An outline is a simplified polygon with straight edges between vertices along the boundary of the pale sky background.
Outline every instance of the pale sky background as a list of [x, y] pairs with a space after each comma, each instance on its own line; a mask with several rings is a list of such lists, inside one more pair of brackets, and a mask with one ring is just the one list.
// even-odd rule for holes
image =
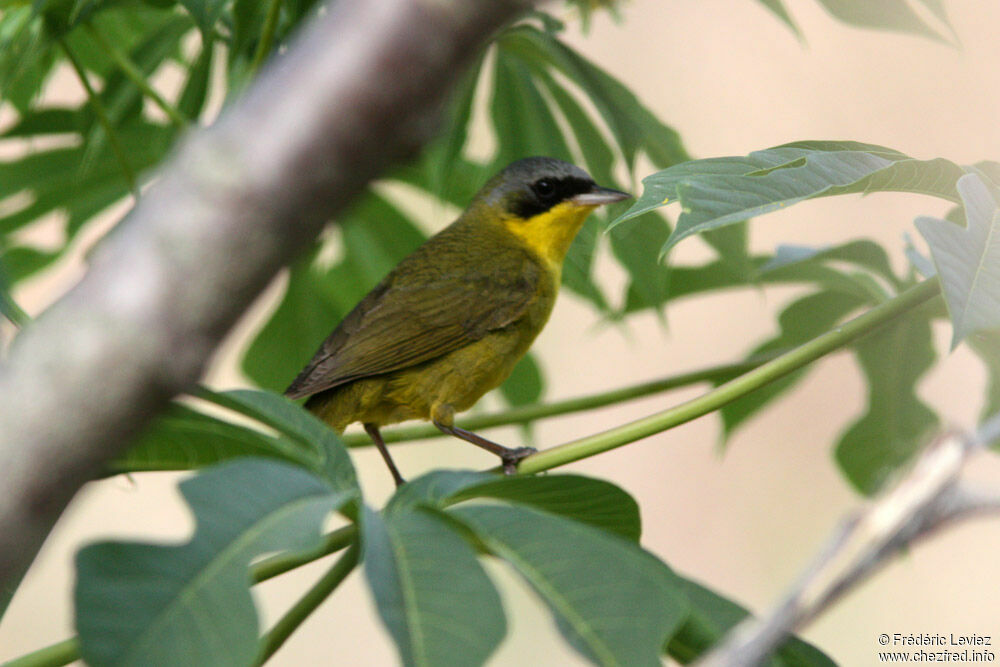
[[[1000, 39], [1000, 3], [953, 0], [946, 4], [962, 48], [910, 36], [851, 28], [833, 19], [813, 0], [786, 2], [805, 36], [805, 45], [758, 3], [748, 0], [635, 0], [625, 6], [621, 25], [600, 16], [587, 37], [573, 31], [572, 44], [628, 84], [657, 115], [681, 132], [689, 152], [698, 157], [733, 155], [800, 139], [850, 139], [886, 145], [920, 158], [945, 157], [961, 163], [1000, 158]], [[842, 353], [820, 363], [794, 394], [752, 420], [720, 452], [718, 419], [714, 415], [565, 469], [611, 480], [637, 497], [644, 515], [643, 545], [677, 570], [758, 611], [766, 610], [795, 578], [844, 515], [862, 503], [833, 466], [832, 443], [864, 407], [864, 387], [852, 357]], [[576, 396], [738, 358], [775, 330], [774, 314], [799, 292], [786, 288], [760, 292], [748, 290], [671, 304], [666, 330], [649, 314], [630, 319], [626, 330], [596, 325], [592, 311], [569, 293], [562, 295], [551, 321], [534, 347], [545, 368], [550, 400]], [[879, 633], [983, 634], [1000, 643], [1000, 603], [997, 586], [1000, 523], [994, 519], [966, 523], [910, 550], [802, 633], [844, 665], [876, 664]], [[176, 475], [140, 475], [134, 484], [120, 478], [87, 487], [60, 523], [0, 628], [0, 661], [66, 637], [71, 633], [71, 559], [81, 543], [107, 537], [185, 539], [193, 524], [175, 491]], [[820, 244], [875, 237], [889, 247], [898, 268], [903, 268], [902, 237], [918, 214], [941, 215], [947, 205], [924, 196], [885, 194], [863, 198], [851, 196], [808, 203], [754, 222], [752, 240], [755, 249], [769, 252], [779, 243]], [[293, 637], [271, 665], [390, 665], [397, 661], [358, 571]], [[489, 566], [502, 584], [511, 630], [491, 666], [584, 664], [562, 644], [545, 610], [501, 566]], [[980, 408], [985, 376], [967, 351], [959, 347], [920, 384], [919, 394], [951, 424], [972, 426]], [[542, 423], [536, 428], [539, 446], [550, 446], [641, 417], [704, 392], [702, 387]], [[484, 467], [494, 462], [473, 448], [451, 439], [395, 448], [399, 466], [411, 477], [430, 467]], [[324, 561], [256, 588], [269, 623], [327, 566]], [[369, 501], [378, 503], [391, 492], [390, 480], [374, 451], [355, 455]], [[239, 381], [229, 369], [239, 340], [234, 338], [215, 366], [211, 382], [224, 389]], [[51, 300], [58, 288], [50, 281], [23, 290], [30, 313]], [[1000, 464], [985, 456], [973, 474], [991, 485], [1000, 480]], [[689, 240], [674, 255], [681, 262], [705, 256], [700, 240]], [[608, 260], [598, 266], [607, 284], [621, 284], [621, 271]], [[442, 208], [426, 207], [428, 229], [443, 227]], [[950, 332], [942, 325], [935, 332], [938, 349], [946, 353]], [[517, 445], [517, 430], [490, 432], [499, 441]]]

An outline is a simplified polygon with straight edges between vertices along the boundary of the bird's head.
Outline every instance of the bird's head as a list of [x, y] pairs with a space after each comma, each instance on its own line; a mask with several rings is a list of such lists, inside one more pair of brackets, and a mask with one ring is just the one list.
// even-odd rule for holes
[[548, 157], [530, 157], [511, 163], [485, 185], [476, 197], [476, 204], [483, 207], [499, 219], [507, 229], [547, 261], [560, 266], [571, 243], [589, 213], [599, 206], [619, 202], [632, 196], [627, 193], [598, 185], [583, 169], [566, 162]]

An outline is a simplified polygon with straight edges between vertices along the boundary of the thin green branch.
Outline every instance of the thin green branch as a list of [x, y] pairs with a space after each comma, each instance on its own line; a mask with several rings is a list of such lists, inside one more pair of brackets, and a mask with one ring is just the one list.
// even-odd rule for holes
[[252, 580], [256, 583], [260, 583], [340, 550], [350, 545], [357, 539], [358, 533], [356, 524], [352, 524], [333, 531], [324, 536], [323, 544], [315, 550], [310, 552], [297, 554], [278, 554], [261, 561], [253, 566], [251, 573]]
[[275, 653], [301, 624], [343, 581], [358, 563], [359, 551], [357, 543], [350, 546], [340, 559], [296, 602], [262, 639], [258, 664], [263, 664]]
[[22, 328], [31, 321], [31, 317], [23, 310], [10, 293], [1, 283], [0, 285], [0, 313], [10, 321], [17, 328]]
[[93, 88], [80, 61], [69, 47], [64, 37], [58, 37], [58, 43], [67, 57], [86, 92], [88, 100], [107, 136], [110, 144], [115, 154], [127, 183], [135, 198], [138, 199], [139, 193], [135, 173], [128, 161], [124, 151], [113, 128], [109, 117], [103, 104]]
[[4, 667], [60, 667], [80, 659], [79, 646], [77, 637], [73, 637], [37, 650], [4, 663]]
[[281, 4], [281, 0], [271, 0], [268, 9], [260, 38], [252, 60], [250, 66], [250, 74], [256, 74], [272, 50], [275, 36], [280, 15]]
[[523, 459], [518, 467], [519, 473], [528, 474], [543, 471], [604, 452], [661, 432], [705, 415], [854, 341], [940, 294], [938, 279], [930, 279], [915, 286], [842, 325], [734, 379], [699, 397], [669, 409], [610, 430], [547, 449]]
[[[356, 525], [352, 524], [330, 532], [326, 535], [321, 546], [314, 551], [296, 554], [279, 554], [260, 561], [251, 568], [251, 578], [254, 583], [260, 583], [345, 548], [355, 542], [358, 534]], [[47, 646], [4, 663], [4, 667], [60, 667], [80, 659], [79, 642], [78, 637], [72, 637], [57, 643]]]
[[[713, 366], [612, 390], [550, 403], [520, 406], [496, 413], [469, 417], [458, 420], [458, 425], [466, 429], [476, 431], [499, 426], [527, 424], [540, 419], [595, 409], [703, 382], [723, 381], [750, 371], [777, 357], [782, 351], [776, 351], [755, 356], [746, 360]], [[397, 442], [442, 437], [442, 433], [432, 425], [422, 424], [388, 430], [382, 434], [386, 442]], [[371, 441], [365, 434], [349, 434], [340, 437], [347, 447], [358, 447], [372, 445]]]
[[112, 44], [90, 23], [86, 23], [85, 26], [89, 34], [101, 50], [115, 62], [125, 75], [131, 81], [166, 114], [170, 121], [178, 128], [185, 128], [189, 121], [179, 111], [156, 91], [146, 78], [144, 74], [128, 57]]

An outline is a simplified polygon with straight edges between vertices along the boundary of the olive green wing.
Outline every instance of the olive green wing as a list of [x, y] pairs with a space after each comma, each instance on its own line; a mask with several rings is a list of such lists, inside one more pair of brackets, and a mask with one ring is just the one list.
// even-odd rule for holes
[[434, 359], [483, 337], [490, 331], [505, 327], [520, 318], [535, 298], [542, 275], [540, 266], [526, 257], [515, 266], [493, 267], [487, 270], [474, 270], [464, 267], [453, 273], [437, 274], [433, 278], [391, 274], [349, 313], [286, 391], [289, 397], [298, 398], [314, 394], [360, 378], [383, 374], [410, 367]]

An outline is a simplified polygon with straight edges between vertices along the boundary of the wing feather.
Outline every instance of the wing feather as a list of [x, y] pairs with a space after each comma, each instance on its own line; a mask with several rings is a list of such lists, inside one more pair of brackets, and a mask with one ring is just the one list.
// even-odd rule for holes
[[429, 361], [481, 338], [489, 332], [509, 325], [521, 317], [533, 300], [542, 274], [538, 263], [528, 253], [504, 252], [489, 258], [471, 257], [450, 271], [427, 274], [408, 272], [404, 262], [351, 311], [323, 344], [310, 362], [285, 392], [291, 399], [308, 396], [360, 378], [381, 375]]

